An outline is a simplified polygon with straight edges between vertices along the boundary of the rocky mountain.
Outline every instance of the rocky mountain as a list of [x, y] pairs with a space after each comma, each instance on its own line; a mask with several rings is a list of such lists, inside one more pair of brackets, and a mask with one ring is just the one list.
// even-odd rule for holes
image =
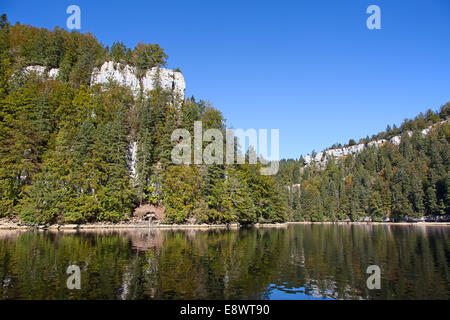
[[[111, 61], [107, 61], [99, 68], [94, 68], [91, 77], [90, 85], [101, 84], [106, 84], [112, 81], [124, 86], [130, 88], [135, 95], [139, 94], [142, 90], [143, 93], [155, 89], [157, 80], [163, 89], [172, 91], [179, 100], [184, 100], [186, 84], [182, 73], [159, 67], [154, 67], [146, 71], [142, 79], [138, 79], [135, 67], [118, 63]], [[40, 76], [45, 76], [52, 79], [56, 79], [59, 74], [59, 68], [53, 68], [46, 72], [46, 66], [35, 65], [24, 68], [25, 74], [34, 73]]]
[[137, 95], [141, 89], [144, 93], [155, 88], [156, 81], [160, 81], [160, 85], [163, 89], [173, 91], [182, 100], [184, 100], [184, 93], [186, 85], [184, 78], [181, 72], [176, 72], [168, 69], [156, 67], [147, 70], [143, 78], [139, 80], [136, 74], [136, 68], [128, 65], [123, 65], [112, 61], [108, 61], [103, 64], [100, 69], [96, 68], [93, 71], [91, 78], [91, 85], [98, 84], [105, 84], [111, 81], [114, 81], [120, 84], [128, 87]]
[[[139, 80], [135, 67], [118, 63], [111, 61], [107, 61], [99, 68], [94, 68], [91, 77], [90, 85], [102, 84], [106, 84], [110, 82], [115, 82], [123, 86], [130, 88], [133, 93], [137, 96], [141, 91], [145, 94], [154, 89], [157, 81], [164, 90], [172, 91], [179, 102], [184, 100], [184, 96], [186, 84], [182, 73], [159, 67], [154, 67], [146, 71], [143, 77]], [[36, 65], [25, 67], [24, 73], [29, 74], [33, 73], [41, 77], [46, 77], [52, 79], [57, 79], [59, 75], [59, 68], [53, 68], [47, 71], [46, 66]], [[137, 142], [133, 141], [128, 145], [128, 162], [131, 178], [136, 178], [137, 152], [138, 147]]]

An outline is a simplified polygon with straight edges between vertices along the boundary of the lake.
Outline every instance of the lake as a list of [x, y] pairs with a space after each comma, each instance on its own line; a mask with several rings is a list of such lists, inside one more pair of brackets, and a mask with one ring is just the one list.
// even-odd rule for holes
[[[450, 299], [450, 227], [441, 226], [311, 224], [296, 224], [281, 228], [242, 228], [238, 230], [154, 230], [90, 231], [0, 231], [0, 299]], [[375, 264], [381, 268], [380, 289], [368, 289], [366, 283], [368, 276], [367, 267]], [[65, 273], [70, 265], [78, 265], [80, 272], [80, 289], [67, 289], [67, 279], [72, 275]]]

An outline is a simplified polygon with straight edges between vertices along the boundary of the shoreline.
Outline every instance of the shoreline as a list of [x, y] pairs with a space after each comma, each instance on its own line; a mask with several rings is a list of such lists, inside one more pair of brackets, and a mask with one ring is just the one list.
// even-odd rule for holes
[[[0, 221], [0, 230], [50, 230], [54, 231], [63, 230], [102, 230], [107, 229], [114, 230], [133, 229], [131, 230], [142, 229], [160, 229], [171, 230], [194, 229], [210, 230], [219, 229], [237, 230], [242, 227], [242, 226], [237, 223], [229, 224], [156, 224], [150, 225], [147, 221], [140, 223], [99, 223], [77, 224], [54, 225], [46, 226], [29, 226], [10, 221]], [[243, 227], [258, 228], [286, 228], [290, 225], [301, 224], [321, 224], [356, 225], [391, 225], [414, 226], [450, 226], [450, 222], [358, 222], [342, 221], [332, 222], [288, 221], [290, 222], [278, 223], [267, 223], [263, 224], [259, 223]]]
[[342, 221], [330, 222], [326, 221], [322, 222], [316, 222], [302, 221], [300, 222], [287, 222], [287, 224], [338, 224], [347, 225], [345, 224], [352, 225], [398, 225], [419, 226], [450, 226], [450, 222], [360, 222]]

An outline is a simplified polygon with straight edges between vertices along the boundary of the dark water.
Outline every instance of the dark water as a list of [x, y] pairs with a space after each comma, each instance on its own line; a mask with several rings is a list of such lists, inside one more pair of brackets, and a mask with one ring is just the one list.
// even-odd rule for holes
[[[450, 299], [450, 293], [450, 227], [431, 226], [309, 225], [292, 225], [282, 229], [245, 229], [230, 231], [173, 231], [153, 230], [106, 232], [34, 232], [0, 231], [0, 299]], [[74, 264], [81, 268], [81, 290], [69, 290], [66, 285], [67, 277], [66, 268]], [[366, 284], [368, 265], [378, 265], [381, 269], [381, 290], [368, 290]]]

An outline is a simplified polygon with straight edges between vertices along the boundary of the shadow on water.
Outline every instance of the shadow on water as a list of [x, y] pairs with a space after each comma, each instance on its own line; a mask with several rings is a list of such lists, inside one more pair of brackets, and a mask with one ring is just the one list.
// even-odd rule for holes
[[[436, 226], [354, 225], [309, 225], [292, 225], [284, 229], [198, 230], [153, 230], [30, 232], [0, 231], [0, 299], [287, 299], [450, 299], [449, 273], [450, 249], [449, 228]], [[367, 275], [366, 270], [369, 265], [378, 265], [381, 269], [381, 290], [369, 290], [366, 286]], [[66, 268], [74, 264], [81, 268], [81, 290], [69, 290], [66, 285], [67, 277]]]

